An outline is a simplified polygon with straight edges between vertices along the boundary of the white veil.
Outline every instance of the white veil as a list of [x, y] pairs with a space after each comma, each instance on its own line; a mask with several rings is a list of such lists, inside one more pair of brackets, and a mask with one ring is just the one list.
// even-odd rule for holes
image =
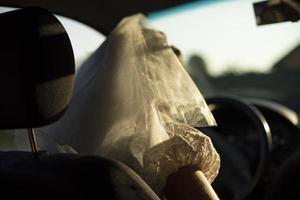
[[159, 193], [163, 187], [167, 176], [184, 166], [191, 165], [200, 169], [210, 182], [214, 179], [218, 172], [220, 161], [219, 156], [215, 150], [209, 138], [192, 127], [214, 126], [215, 122], [213, 117], [206, 104], [204, 99], [172, 49], [168, 45], [164, 34], [149, 28], [145, 25], [145, 18], [140, 14], [123, 19], [89, 60], [85, 62], [77, 74], [74, 94], [70, 105], [64, 117], [56, 123], [38, 130], [39, 143], [42, 149], [50, 151], [67, 151], [71, 150], [83, 154], [95, 154], [115, 159], [123, 162], [135, 170]]

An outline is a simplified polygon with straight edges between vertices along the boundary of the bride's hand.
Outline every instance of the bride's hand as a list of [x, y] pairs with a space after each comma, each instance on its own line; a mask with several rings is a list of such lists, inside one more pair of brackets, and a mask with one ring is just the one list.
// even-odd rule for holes
[[202, 172], [191, 167], [185, 167], [180, 169], [176, 172], [170, 175], [167, 180], [167, 183], [164, 190], [165, 197], [169, 200], [219, 200], [219, 199], [212, 187]]

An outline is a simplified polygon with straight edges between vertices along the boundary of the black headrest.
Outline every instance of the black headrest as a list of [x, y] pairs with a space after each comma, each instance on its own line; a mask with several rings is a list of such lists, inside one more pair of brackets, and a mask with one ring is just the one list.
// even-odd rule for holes
[[75, 67], [72, 47], [68, 35], [60, 22], [47, 10], [40, 8], [26, 8], [5, 13], [0, 15], [0, 94], [0, 129], [17, 128], [24, 128], [37, 127], [49, 124], [59, 119], [67, 107], [72, 93]]

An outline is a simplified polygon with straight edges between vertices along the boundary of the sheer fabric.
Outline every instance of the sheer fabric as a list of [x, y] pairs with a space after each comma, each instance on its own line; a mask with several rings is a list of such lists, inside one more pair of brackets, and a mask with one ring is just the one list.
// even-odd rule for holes
[[202, 171], [211, 183], [216, 176], [220, 165], [219, 156], [208, 137], [192, 127], [215, 126], [215, 121], [204, 99], [173, 50], [167, 43], [165, 35], [148, 27], [145, 18], [140, 14], [123, 19], [94, 54], [83, 64], [76, 77], [75, 91], [70, 105], [64, 117], [58, 122], [52, 125], [38, 130], [40, 147], [52, 151], [78, 152], [84, 154], [95, 154], [115, 159], [123, 162], [135, 170], [159, 193], [162, 189], [168, 175], [176, 171], [181, 167], [189, 165], [194, 166]]

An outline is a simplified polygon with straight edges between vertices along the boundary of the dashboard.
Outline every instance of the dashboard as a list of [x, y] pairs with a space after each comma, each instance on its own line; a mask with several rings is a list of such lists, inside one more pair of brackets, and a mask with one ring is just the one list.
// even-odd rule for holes
[[300, 133], [298, 121], [298, 115], [292, 110], [284, 105], [269, 101], [258, 99], [242, 98], [234, 96], [222, 96], [218, 97], [207, 98], [207, 102], [216, 119], [218, 126], [201, 128], [198, 129], [210, 136], [221, 157], [221, 167], [217, 178], [213, 183], [214, 188], [221, 199], [232, 199], [236, 200], [249, 199], [286, 199], [286, 195], [290, 195], [290, 199], [297, 199], [297, 190], [299, 190], [297, 184], [289, 183], [289, 178], [287, 175], [297, 178], [298, 170], [296, 170], [300, 165], [299, 155], [300, 145]]

